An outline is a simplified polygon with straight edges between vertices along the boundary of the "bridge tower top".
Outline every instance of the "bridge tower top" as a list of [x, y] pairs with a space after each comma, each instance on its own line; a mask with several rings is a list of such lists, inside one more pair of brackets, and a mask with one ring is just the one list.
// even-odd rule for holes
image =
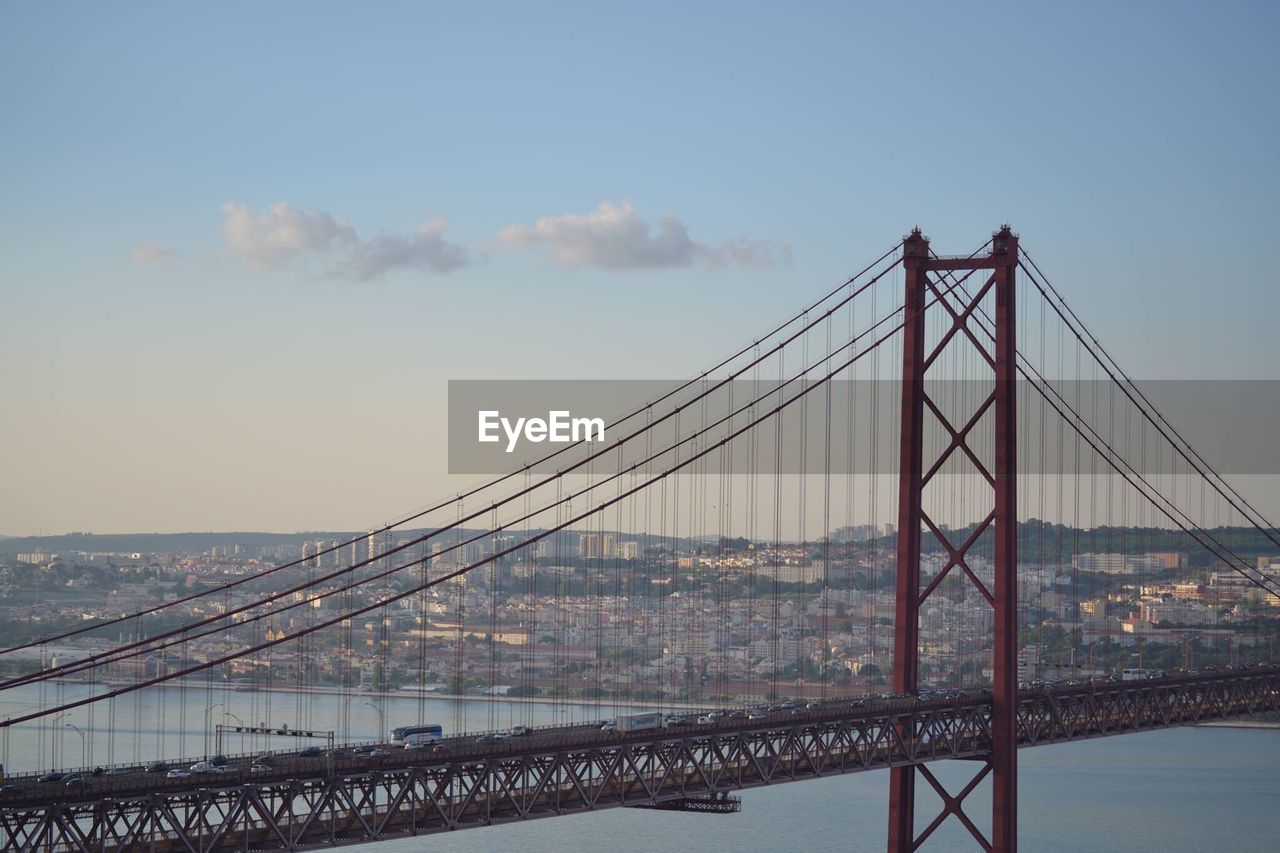
[[910, 234], [903, 238], [904, 256], [908, 258], [921, 257], [927, 257], [929, 253], [929, 240], [927, 236], [923, 235], [919, 227], [915, 227]]
[[992, 254], [998, 256], [1011, 255], [1016, 259], [1018, 247], [1018, 238], [1009, 225], [1005, 224], [992, 235]]

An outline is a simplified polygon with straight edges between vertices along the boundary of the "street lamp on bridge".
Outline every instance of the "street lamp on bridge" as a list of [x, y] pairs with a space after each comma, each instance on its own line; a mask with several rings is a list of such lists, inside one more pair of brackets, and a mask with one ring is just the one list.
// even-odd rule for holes
[[209, 730], [212, 710], [216, 708], [223, 707], [225, 703], [215, 703], [209, 705], [204, 711], [203, 744], [204, 757], [209, 758]]
[[88, 766], [87, 743], [85, 733], [77, 726], [71, 723], [65, 723], [64, 727], [69, 728], [76, 732], [80, 737], [82, 749], [82, 754], [80, 766], [83, 768]]
[[362, 703], [376, 710], [378, 717], [378, 729], [375, 735], [375, 740], [381, 742], [384, 737], [385, 727], [385, 710], [381, 705], [377, 705], [367, 700]]
[[[60, 758], [62, 738], [62, 733], [61, 729], [54, 729], [50, 734], [50, 770], [57, 769]], [[65, 711], [52, 718], [49, 722], [50, 727], [56, 727], [59, 722], [70, 715], [71, 711]]]

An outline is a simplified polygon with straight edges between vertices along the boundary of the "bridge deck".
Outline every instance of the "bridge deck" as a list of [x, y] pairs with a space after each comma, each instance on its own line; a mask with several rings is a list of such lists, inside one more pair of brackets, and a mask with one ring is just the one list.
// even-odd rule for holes
[[[140, 773], [89, 779], [82, 788], [30, 783], [0, 801], [0, 848], [5, 850], [112, 851], [145, 848], [157, 851], [293, 850], [358, 843], [620, 806], [636, 806], [719, 795], [727, 791], [876, 768], [986, 755], [990, 740], [990, 699], [976, 696], [941, 700], [839, 701], [751, 720], [724, 718], [713, 724], [619, 735], [587, 727], [550, 729], [502, 743], [459, 742], [446, 757], [408, 750], [381, 757], [283, 757], [274, 772], [250, 775], [245, 764], [232, 773], [173, 780]], [[1022, 692], [1019, 702], [1019, 741], [1024, 746], [1127, 733], [1280, 710], [1280, 669], [1253, 669], [1156, 680]]]

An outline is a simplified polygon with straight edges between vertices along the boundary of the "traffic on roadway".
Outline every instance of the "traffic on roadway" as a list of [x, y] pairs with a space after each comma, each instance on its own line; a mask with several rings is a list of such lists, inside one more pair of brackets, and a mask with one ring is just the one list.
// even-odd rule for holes
[[[230, 756], [214, 755], [203, 758], [41, 773], [11, 774], [0, 787], [0, 808], [53, 799], [81, 800], [196, 787], [223, 787], [250, 781], [274, 782], [483, 759], [498, 755], [538, 753], [629, 738], [651, 740], [658, 731], [672, 736], [733, 729], [877, 715], [912, 707], [980, 705], [991, 702], [990, 688], [933, 690], [803, 702], [791, 701], [737, 708], [711, 708], [673, 712], [652, 711], [569, 725], [517, 726], [505, 730], [446, 736], [439, 725], [406, 726], [392, 731], [386, 741], [341, 746], [331, 749], [317, 747]], [[1135, 680], [1131, 672], [1108, 678], [1021, 685], [1022, 694], [1064, 693], [1113, 687]], [[1226, 672], [1211, 667], [1205, 670], [1168, 673], [1142, 671], [1144, 679], [1155, 684]]]

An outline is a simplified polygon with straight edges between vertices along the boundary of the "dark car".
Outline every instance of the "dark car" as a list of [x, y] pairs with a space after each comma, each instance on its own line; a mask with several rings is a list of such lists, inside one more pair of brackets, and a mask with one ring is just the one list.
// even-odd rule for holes
[[9, 796], [19, 794], [24, 790], [20, 786], [13, 784], [6, 784], [1, 786], [0, 787], [0, 796]]
[[269, 767], [275, 767], [275, 760], [273, 756], [269, 755], [261, 755], [253, 759], [252, 763]]
[[321, 757], [324, 753], [322, 748], [318, 746], [313, 746], [305, 748], [299, 752], [299, 755], [303, 757]]
[[168, 765], [162, 761], [152, 761], [147, 764], [145, 768], [145, 772], [150, 773], [163, 773], [168, 771], [169, 769]]
[[38, 777], [37, 782], [44, 783], [64, 781], [68, 774], [57, 772], [51, 772]]
[[224, 755], [216, 755], [212, 758], [208, 760], [212, 764], [216, 767], [228, 766], [232, 762]]

